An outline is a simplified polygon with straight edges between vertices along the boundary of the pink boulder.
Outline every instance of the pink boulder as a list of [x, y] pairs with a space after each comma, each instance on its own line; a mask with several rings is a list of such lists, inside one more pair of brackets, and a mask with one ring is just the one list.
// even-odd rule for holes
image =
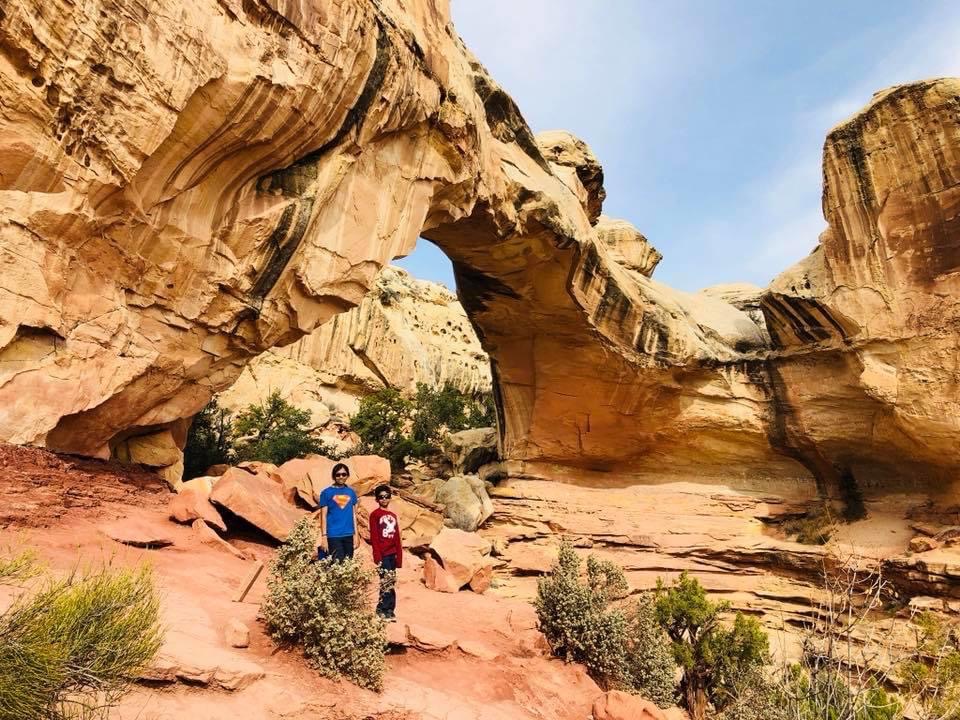
[[209, 499], [214, 484], [217, 478], [209, 477], [201, 477], [182, 483], [179, 492], [171, 498], [168, 506], [170, 517], [175, 520], [182, 523], [190, 523], [200, 518], [210, 525], [223, 531], [227, 529], [222, 517]]
[[307, 513], [293, 506], [285, 499], [281, 485], [274, 481], [266, 473], [252, 474], [243, 469], [231, 468], [216, 483], [210, 496], [210, 500], [217, 505], [225, 508], [279, 541], [285, 541], [293, 527]]
[[594, 720], [667, 720], [666, 714], [654, 704], [638, 696], [615, 690], [606, 693], [598, 698], [593, 705], [592, 712]]
[[436, 591], [441, 592], [454, 593], [458, 591], [460, 587], [454, 577], [449, 574], [436, 560], [433, 556], [428, 555], [424, 561], [423, 572], [423, 579], [427, 588]]

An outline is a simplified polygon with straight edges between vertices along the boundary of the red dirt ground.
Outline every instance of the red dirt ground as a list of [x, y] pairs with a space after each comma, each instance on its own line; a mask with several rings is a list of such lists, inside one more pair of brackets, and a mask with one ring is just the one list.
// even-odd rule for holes
[[[384, 692], [378, 694], [359, 689], [348, 682], [327, 680], [305, 665], [299, 653], [276, 650], [257, 618], [265, 583], [261, 577], [244, 604], [231, 600], [254, 564], [199, 541], [191, 528], [170, 522], [165, 507], [170, 494], [163, 481], [147, 472], [110, 463], [59, 456], [42, 450], [0, 446], [0, 548], [30, 546], [53, 571], [66, 571], [83, 563], [151, 564], [163, 599], [163, 619], [168, 635], [160, 660], [168, 667], [190, 667], [202, 678], [223, 670], [228, 673], [264, 672], [264, 676], [240, 690], [228, 691], [208, 685], [180, 682], [139, 687], [109, 716], [115, 720], [172, 720], [190, 716], [207, 720], [405, 720], [414, 718], [457, 720], [585, 720], [600, 690], [581, 668], [549, 657], [529, 603], [467, 592], [447, 594], [430, 591], [420, 582], [420, 561], [412, 556], [398, 576], [398, 625], [391, 632], [403, 634], [407, 626], [422, 634], [440, 634], [475, 649], [470, 655], [455, 644], [440, 652], [404, 648], [389, 656]], [[173, 539], [173, 545], [160, 549], [136, 549], [111, 540], [100, 530], [104, 523], [121, 517]], [[269, 560], [273, 549], [254, 534], [227, 538], [257, 560]], [[250, 628], [250, 648], [235, 649], [228, 646], [223, 630], [232, 617]], [[478, 645], [482, 655], [497, 655], [492, 661], [476, 657]], [[369, 562], [369, 548], [360, 549]]]

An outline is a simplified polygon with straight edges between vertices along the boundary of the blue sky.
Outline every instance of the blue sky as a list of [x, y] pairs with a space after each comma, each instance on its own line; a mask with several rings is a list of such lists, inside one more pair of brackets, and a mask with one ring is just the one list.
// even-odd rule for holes
[[[747, 281], [762, 285], [812, 250], [822, 229], [820, 156], [826, 131], [867, 103], [873, 92], [890, 85], [935, 76], [960, 75], [960, 3], [850, 0], [593, 0], [452, 0], [455, 27], [475, 54], [516, 101], [534, 132], [565, 128], [588, 142], [604, 166], [607, 192], [604, 214], [631, 220], [665, 256], [654, 277], [688, 291], [723, 282]], [[412, 255], [398, 263], [417, 276], [454, 285], [449, 263], [436, 247], [421, 239]]]

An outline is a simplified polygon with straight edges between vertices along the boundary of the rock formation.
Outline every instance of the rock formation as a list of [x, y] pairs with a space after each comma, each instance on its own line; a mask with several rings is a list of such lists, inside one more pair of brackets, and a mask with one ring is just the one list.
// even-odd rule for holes
[[[603, 169], [584, 143], [563, 132], [534, 136], [513, 103], [452, 31], [447, 3], [346, 2], [317, 6], [275, 0], [174, 2], [161, 13], [127, 0], [92, 0], [81, 8], [64, 1], [12, 0], [0, 14], [0, 308], [0, 439], [86, 455], [122, 457], [143, 446], [166, 461], [183, 440], [186, 421], [262, 351], [295, 342], [363, 299], [384, 263], [409, 251], [421, 233], [451, 257], [462, 304], [492, 362], [503, 455], [512, 474], [560, 478], [695, 477], [751, 486], [795, 480], [825, 490], [915, 477], [942, 486], [957, 464], [957, 176], [960, 171], [959, 82], [940, 80], [893, 88], [829, 135], [824, 154], [824, 210], [829, 225], [815, 254], [776, 280], [760, 302], [767, 327], [759, 323], [755, 304], [671, 290], [650, 277], [659, 254], [631, 227], [601, 218]], [[327, 332], [351, 337], [352, 329], [331, 324]], [[159, 466], [175, 482], [177, 462]]]
[[773, 339], [772, 368], [776, 402], [782, 406], [780, 440], [827, 483], [849, 478], [888, 489], [929, 486], [955, 499], [960, 441], [960, 236], [960, 80], [925, 81], [878, 92], [866, 108], [829, 132], [824, 149], [823, 209], [829, 225], [812, 254], [773, 280], [761, 303]]
[[264, 399], [274, 389], [298, 407], [311, 410], [314, 425], [322, 425], [332, 417], [344, 418], [356, 412], [359, 397], [387, 386], [412, 394], [419, 382], [438, 387], [448, 383], [467, 393], [489, 392], [491, 388], [489, 360], [456, 296], [440, 284], [415, 279], [398, 267], [387, 266], [377, 277], [373, 287], [356, 308], [340, 314], [294, 344], [265, 352], [249, 363], [233, 386], [217, 397], [221, 405], [234, 410]]

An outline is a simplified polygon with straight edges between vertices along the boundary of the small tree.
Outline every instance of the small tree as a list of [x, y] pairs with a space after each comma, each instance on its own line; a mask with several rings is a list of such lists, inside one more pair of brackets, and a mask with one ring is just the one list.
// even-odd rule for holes
[[384, 388], [361, 399], [358, 411], [351, 419], [350, 427], [360, 438], [364, 450], [390, 458], [392, 470], [401, 470], [407, 457], [422, 457], [439, 449], [445, 436], [451, 432], [490, 425], [493, 421], [493, 401], [489, 394], [475, 398], [448, 384], [439, 389], [420, 383], [414, 396], [409, 400], [394, 388]]
[[386, 636], [384, 620], [376, 615], [369, 602], [374, 574], [354, 559], [336, 563], [331, 560], [315, 561], [316, 541], [314, 524], [306, 517], [294, 527], [285, 544], [279, 548], [271, 566], [267, 596], [262, 607], [268, 633], [280, 644], [300, 644], [311, 665], [329, 677], [344, 675], [363, 687], [380, 691], [385, 667]]
[[358, 411], [351, 419], [350, 424], [351, 430], [359, 436], [363, 448], [367, 451], [387, 457], [395, 471], [402, 469], [405, 457], [417, 450], [407, 435], [408, 428], [412, 422], [412, 403], [393, 388], [385, 388], [361, 398]]
[[311, 436], [309, 424], [311, 417], [308, 411], [297, 408], [284, 399], [278, 391], [274, 391], [262, 403], [250, 405], [238, 414], [233, 426], [235, 434], [242, 439], [237, 444], [237, 457], [241, 460], [261, 460], [279, 465], [291, 459], [322, 451], [325, 447]]
[[[149, 569], [130, 570], [106, 568], [75, 573], [64, 579], [46, 578], [38, 589], [26, 592], [0, 615], [0, 720], [60, 720], [105, 717], [157, 652], [163, 639], [159, 621], [159, 602]], [[22, 579], [39, 573], [30, 556], [24, 555], [0, 562], [0, 582]]]
[[658, 581], [656, 608], [657, 619], [672, 641], [674, 656], [683, 671], [680, 687], [682, 699], [693, 720], [704, 720], [710, 703], [720, 712], [734, 698], [738, 678], [756, 668], [761, 668], [767, 660], [768, 640], [757, 620], [737, 613], [731, 628], [721, 624], [721, 615], [729, 609], [728, 603], [714, 603], [707, 598], [704, 590], [697, 580], [684, 571], [671, 588]]
[[189, 429], [184, 450], [184, 478], [188, 479], [200, 476], [212, 465], [230, 463], [234, 460], [232, 417], [230, 411], [220, 407], [214, 397], [195, 417]]
[[440, 388], [435, 388], [419, 382], [413, 402], [414, 418], [412, 428], [412, 440], [433, 448], [439, 447], [444, 437], [449, 433], [472, 428], [490, 426], [494, 423], [492, 395], [488, 393], [478, 397], [469, 396], [448, 383]]

